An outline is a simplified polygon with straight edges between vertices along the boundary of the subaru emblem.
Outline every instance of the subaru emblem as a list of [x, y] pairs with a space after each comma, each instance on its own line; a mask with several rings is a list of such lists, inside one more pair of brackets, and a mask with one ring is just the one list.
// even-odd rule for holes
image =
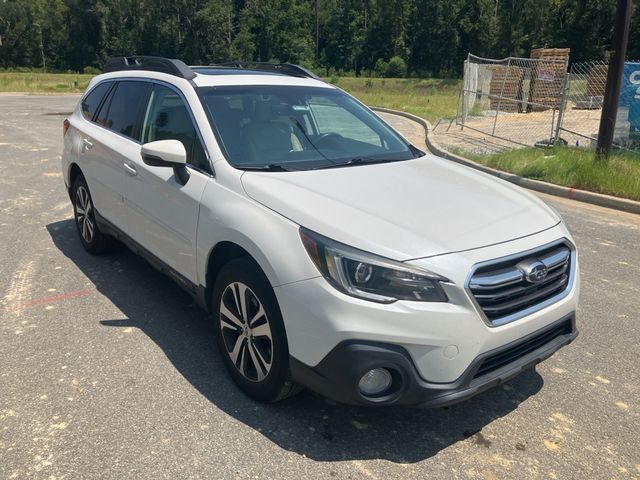
[[539, 260], [535, 259], [530, 259], [519, 263], [517, 266], [518, 268], [523, 274], [526, 281], [533, 284], [542, 282], [546, 278], [548, 273], [547, 268], [545, 264]]

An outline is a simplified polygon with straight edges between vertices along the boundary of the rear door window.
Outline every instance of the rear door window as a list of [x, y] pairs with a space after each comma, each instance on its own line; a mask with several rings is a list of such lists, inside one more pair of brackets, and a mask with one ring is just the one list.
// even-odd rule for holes
[[188, 163], [211, 174], [211, 168], [203, 147], [189, 112], [181, 96], [172, 89], [159, 85], [154, 85], [149, 100], [144, 119], [142, 138], [143, 143], [161, 140], [178, 140], [182, 142], [186, 150]]
[[[108, 128], [113, 131], [128, 137], [136, 141], [140, 141], [141, 121], [141, 115], [142, 109], [145, 103], [150, 83], [137, 81], [120, 81], [117, 85], [109, 100], [104, 104], [98, 117], [98, 123]], [[106, 108], [106, 115], [102, 115]]]
[[111, 86], [113, 82], [103, 82], [96, 86], [89, 94], [85, 96], [81, 102], [81, 111], [84, 118], [90, 121], [93, 119], [95, 114], [98, 109], [103, 98]]

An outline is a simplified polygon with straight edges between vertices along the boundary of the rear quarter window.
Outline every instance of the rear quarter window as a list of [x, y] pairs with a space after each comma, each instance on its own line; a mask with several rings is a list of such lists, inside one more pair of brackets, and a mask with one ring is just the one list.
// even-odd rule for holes
[[102, 100], [112, 84], [112, 82], [103, 82], [98, 85], [87, 94], [81, 101], [81, 111], [84, 118], [90, 121], [92, 120]]

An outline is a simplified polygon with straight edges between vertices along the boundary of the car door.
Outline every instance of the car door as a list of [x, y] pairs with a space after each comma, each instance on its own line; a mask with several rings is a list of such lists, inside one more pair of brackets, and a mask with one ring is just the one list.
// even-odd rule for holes
[[98, 84], [81, 100], [81, 114], [87, 120], [79, 129], [79, 163], [89, 187], [95, 207], [100, 214], [116, 225], [124, 229], [126, 225], [126, 217], [124, 209], [124, 188], [126, 178], [121, 166], [108, 153], [107, 144], [111, 134], [97, 123], [98, 114], [107, 112], [116, 82], [109, 81]]
[[176, 89], [163, 84], [153, 84], [145, 111], [142, 130], [142, 143], [173, 139], [181, 141], [184, 145], [187, 155], [189, 178], [185, 184], [177, 180], [172, 168], [150, 166], [143, 163], [140, 153], [131, 162], [132, 173], [128, 177], [126, 200], [130, 237], [192, 283], [197, 283], [196, 238], [200, 200], [206, 184], [211, 177], [211, 167], [190, 111], [182, 94]]
[[150, 82], [132, 81], [117, 81], [103, 102], [93, 121], [86, 129], [81, 150], [84, 163], [83, 168], [98, 213], [123, 232], [128, 234], [128, 220], [124, 203], [129, 161], [131, 157], [139, 156], [140, 147], [141, 116]]

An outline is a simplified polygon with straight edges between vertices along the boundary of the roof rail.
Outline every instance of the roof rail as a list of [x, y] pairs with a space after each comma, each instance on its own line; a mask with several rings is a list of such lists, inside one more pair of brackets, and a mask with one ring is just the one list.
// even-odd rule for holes
[[321, 80], [321, 78], [309, 70], [298, 65], [287, 63], [272, 63], [268, 62], [242, 61], [235, 61], [233, 62], [228, 62], [212, 64], [209, 66], [214, 67], [221, 67], [245, 69], [268, 72], [279, 73], [290, 76], [306, 78], [311, 78], [317, 80]]
[[107, 60], [103, 69], [103, 73], [119, 71], [130, 71], [137, 70], [152, 71], [170, 74], [185, 79], [190, 80], [196, 77], [196, 73], [180, 60], [151, 56], [134, 56], [130, 57], [112, 57]]

